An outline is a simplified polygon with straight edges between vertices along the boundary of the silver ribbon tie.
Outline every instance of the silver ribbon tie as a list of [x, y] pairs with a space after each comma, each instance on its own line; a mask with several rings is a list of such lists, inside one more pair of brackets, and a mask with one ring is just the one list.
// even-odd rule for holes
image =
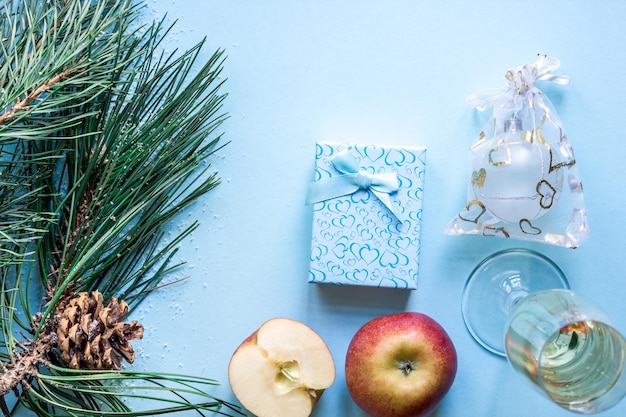
[[557, 58], [543, 55], [540, 55], [534, 64], [525, 65], [515, 70], [511, 70], [507, 72], [507, 86], [503, 88], [498, 88], [486, 89], [478, 93], [470, 95], [466, 100], [468, 105], [482, 111], [493, 108], [497, 102], [503, 98], [515, 98], [527, 94], [531, 94], [535, 91], [533, 88], [535, 81], [547, 81], [561, 85], [565, 85], [569, 83], [569, 77], [564, 75], [559, 75], [553, 74], [553, 71], [559, 68], [560, 62]]

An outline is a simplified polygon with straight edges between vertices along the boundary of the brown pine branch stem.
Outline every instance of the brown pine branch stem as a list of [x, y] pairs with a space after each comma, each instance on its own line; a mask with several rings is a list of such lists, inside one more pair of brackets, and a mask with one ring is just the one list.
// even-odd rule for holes
[[52, 338], [49, 334], [38, 338], [26, 345], [21, 346], [22, 351], [14, 350], [9, 363], [1, 363], [2, 373], [0, 376], [0, 397], [5, 395], [12, 391], [16, 391], [20, 385], [24, 390], [29, 388], [28, 380], [38, 374], [39, 366], [47, 364], [47, 356], [52, 346]]
[[0, 128], [15, 119], [21, 111], [27, 110], [31, 104], [40, 99], [43, 94], [49, 91], [54, 86], [74, 75], [78, 72], [74, 70], [66, 69], [51, 78], [12, 106], [4, 111], [0, 116]]

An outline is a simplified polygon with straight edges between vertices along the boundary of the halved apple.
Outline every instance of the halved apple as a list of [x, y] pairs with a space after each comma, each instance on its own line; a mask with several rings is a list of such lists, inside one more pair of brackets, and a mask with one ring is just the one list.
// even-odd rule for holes
[[294, 320], [285, 318], [274, 318], [263, 323], [258, 330], [242, 342], [231, 357], [228, 370], [229, 383], [234, 394], [244, 407], [258, 417], [275, 417], [279, 416], [300, 417], [308, 417], [325, 389], [334, 383], [336, 370], [333, 358], [326, 344], [316, 332], [304, 324]]

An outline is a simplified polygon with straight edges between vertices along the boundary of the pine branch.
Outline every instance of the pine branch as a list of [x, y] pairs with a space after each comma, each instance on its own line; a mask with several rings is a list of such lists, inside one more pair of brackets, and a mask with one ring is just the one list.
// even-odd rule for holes
[[[239, 412], [236, 407], [208, 395], [202, 387], [215, 384], [212, 380], [154, 373], [132, 373], [122, 370], [122, 359], [132, 363], [134, 355], [130, 342], [143, 336], [143, 328], [138, 322], [124, 322], [130, 310], [151, 294], [171, 284], [163, 280], [179, 265], [172, 263], [178, 245], [198, 227], [196, 221], [165, 243], [163, 230], [183, 210], [220, 183], [210, 168], [209, 157], [222, 146], [218, 131], [226, 117], [220, 110], [226, 94], [220, 94], [223, 51], [217, 51], [197, 72], [195, 68], [203, 43], [179, 54], [155, 54], [168, 30], [158, 21], [144, 29], [130, 30], [140, 13], [130, 0], [49, 0], [5, 3], [0, 18], [0, 33], [8, 42], [0, 45], [0, 143], [0, 309], [3, 348], [0, 353], [4, 371], [0, 378], [0, 410], [8, 416], [11, 412], [1, 395], [13, 390], [21, 403], [38, 415], [156, 415], [186, 410]], [[144, 411], [131, 410], [120, 398], [133, 398], [138, 388], [157, 391], [155, 395], [138, 394], [153, 406]], [[43, 295], [41, 312], [33, 306], [28, 292], [35, 283]], [[21, 340], [16, 336], [15, 325], [31, 333]]]

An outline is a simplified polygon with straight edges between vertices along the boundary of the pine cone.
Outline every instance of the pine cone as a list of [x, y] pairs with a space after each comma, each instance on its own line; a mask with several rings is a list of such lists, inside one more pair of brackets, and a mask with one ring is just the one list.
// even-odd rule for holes
[[92, 291], [91, 296], [85, 292], [78, 293], [78, 296], [70, 300], [60, 313], [56, 332], [58, 339], [58, 346], [62, 357], [72, 369], [119, 370], [123, 358], [129, 363], [133, 363], [135, 354], [129, 341], [143, 338], [143, 326], [136, 321], [128, 323], [123, 322], [129, 311], [128, 305], [124, 301], [118, 302], [117, 298], [112, 298], [107, 306], [103, 307], [103, 295], [97, 291]]

